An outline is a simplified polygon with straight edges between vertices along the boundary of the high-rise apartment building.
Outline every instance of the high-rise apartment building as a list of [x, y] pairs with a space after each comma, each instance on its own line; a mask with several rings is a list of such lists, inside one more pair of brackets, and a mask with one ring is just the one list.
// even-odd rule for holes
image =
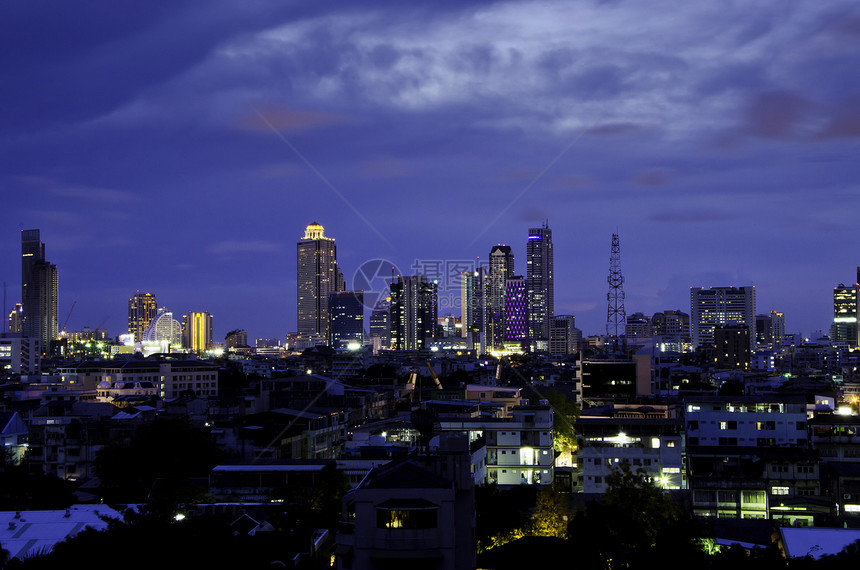
[[573, 354], [577, 352], [581, 338], [581, 331], [575, 327], [575, 317], [572, 315], [555, 315], [551, 321], [550, 336], [550, 353], [554, 355], [560, 355]]
[[390, 312], [391, 348], [395, 350], [420, 350], [425, 348], [429, 340], [435, 337], [438, 310], [437, 283], [428, 281], [425, 276], [399, 276], [397, 281], [390, 283], [391, 302]]
[[213, 316], [207, 312], [191, 312], [183, 316], [182, 325], [182, 343], [184, 348], [196, 352], [202, 352], [209, 349], [213, 338]]
[[851, 346], [857, 346], [858, 336], [857, 338], [858, 318], [857, 306], [858, 300], [858, 284], [849, 285], [839, 284], [834, 290], [833, 296], [834, 314], [831, 330], [831, 340], [836, 344]]
[[514, 256], [510, 246], [498, 244], [491, 249], [489, 257], [489, 272], [487, 289], [489, 298], [488, 314], [486, 316], [486, 324], [487, 342], [493, 346], [502, 346], [505, 339], [505, 303], [507, 280], [514, 276]]
[[782, 346], [783, 340], [785, 336], [785, 318], [784, 313], [775, 310], [771, 310], [770, 314], [771, 330], [771, 335], [773, 339], [774, 346], [777, 347]]
[[374, 341], [374, 350], [390, 348], [390, 297], [380, 298], [370, 315], [369, 332], [371, 339], [379, 339]]
[[329, 336], [329, 300], [331, 294], [345, 289], [343, 276], [337, 264], [335, 239], [324, 236], [324, 227], [315, 222], [307, 226], [304, 237], [297, 242], [297, 332], [304, 336], [318, 336], [327, 340]]
[[138, 291], [130, 297], [128, 304], [128, 334], [134, 335], [135, 342], [143, 340], [143, 334], [153, 319], [156, 317], [158, 309], [154, 293], [142, 293]]
[[505, 342], [520, 342], [524, 350], [527, 346], [528, 340], [529, 309], [528, 304], [528, 293], [526, 281], [522, 276], [513, 276], [506, 281], [505, 316]]
[[156, 317], [152, 320], [147, 328], [144, 332], [142, 338], [142, 342], [161, 342], [170, 345], [180, 345], [182, 342], [182, 326], [180, 322], [173, 318], [173, 313], [162, 308], [158, 310]]
[[330, 295], [329, 306], [330, 317], [329, 324], [330, 334], [329, 345], [334, 348], [345, 348], [351, 344], [363, 344], [364, 338], [364, 314], [363, 291], [345, 291], [335, 292]]
[[58, 286], [57, 267], [45, 261], [45, 246], [40, 240], [40, 230], [22, 230], [22, 320], [21, 331], [26, 338], [39, 338], [43, 354], [49, 350], [51, 341], [57, 338], [58, 332], [57, 310], [58, 304]]
[[528, 311], [528, 339], [530, 349], [534, 351], [548, 351], [550, 334], [551, 320], [554, 315], [553, 249], [552, 238], [552, 232], [545, 223], [542, 228], [530, 228], [526, 248], [527, 261], [526, 280]]
[[487, 288], [489, 281], [484, 267], [478, 267], [473, 271], [461, 273], [461, 336], [478, 340], [485, 330], [487, 307]]
[[755, 320], [756, 310], [755, 287], [750, 285], [743, 287], [691, 287], [691, 310], [690, 321], [693, 345], [698, 348], [702, 347], [711, 348], [715, 346], [715, 340], [714, 333], [715, 327], [736, 324], [746, 325], [750, 331], [749, 340], [751, 353], [755, 351]]
[[248, 342], [247, 331], [243, 329], [235, 329], [228, 332], [225, 336], [224, 346], [228, 349], [244, 348], [248, 348]]

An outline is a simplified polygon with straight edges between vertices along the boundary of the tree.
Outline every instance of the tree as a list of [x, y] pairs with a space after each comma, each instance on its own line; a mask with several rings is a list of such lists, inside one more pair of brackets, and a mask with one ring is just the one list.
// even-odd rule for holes
[[569, 532], [579, 543], [589, 545], [583, 552], [583, 568], [615, 569], [681, 565], [706, 564], [705, 555], [697, 539], [700, 533], [690, 513], [683, 504], [672, 501], [642, 470], [633, 471], [628, 463], [622, 463], [607, 479], [608, 489], [599, 502], [593, 502], [572, 521]]
[[535, 509], [531, 519], [527, 534], [533, 536], [542, 536], [566, 539], [568, 535], [568, 526], [569, 502], [565, 494], [554, 486], [545, 486], [537, 493]]
[[580, 414], [580, 407], [561, 392], [550, 388], [543, 388], [535, 393], [529, 400], [533, 404], [540, 400], [547, 400], [553, 409], [554, 450], [558, 452], [568, 452], [575, 447], [576, 441], [574, 425]]

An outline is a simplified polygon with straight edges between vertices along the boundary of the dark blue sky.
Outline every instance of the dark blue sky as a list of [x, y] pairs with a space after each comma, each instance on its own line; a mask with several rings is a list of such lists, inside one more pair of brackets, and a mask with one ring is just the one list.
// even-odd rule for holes
[[5, 2], [0, 9], [0, 178], [3, 199], [0, 268], [10, 307], [20, 296], [20, 229], [41, 228], [49, 260], [59, 266], [61, 324], [76, 301], [67, 328], [105, 325], [113, 335], [124, 331], [129, 294], [149, 290], [172, 312], [212, 311], [218, 339], [232, 328], [247, 328], [250, 338], [279, 337], [295, 329], [295, 242], [314, 219], [335, 239], [348, 285], [360, 264], [375, 258], [389, 259], [407, 273], [414, 260], [485, 260], [494, 243], [512, 244], [521, 274], [528, 228], [549, 219], [555, 243], [556, 313], [573, 313], [586, 335], [604, 331], [610, 235], [620, 232], [627, 313], [689, 308], [689, 286], [755, 284], [759, 311], [784, 310], [789, 332], [828, 328], [835, 284], [853, 281], [858, 263], [856, 232], [860, 185], [860, 5], [852, 1], [726, 3], [669, 1], [427, 2], [254, 2], [48, 2]]

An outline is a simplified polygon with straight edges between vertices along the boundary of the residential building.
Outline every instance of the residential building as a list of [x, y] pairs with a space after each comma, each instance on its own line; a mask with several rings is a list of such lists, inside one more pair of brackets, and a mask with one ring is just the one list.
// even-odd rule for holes
[[390, 296], [379, 300], [371, 313], [369, 327], [369, 334], [373, 344], [374, 352], [383, 349], [389, 349], [391, 339], [390, 312]]
[[398, 276], [397, 281], [390, 283], [391, 302], [390, 311], [391, 341], [391, 348], [395, 350], [420, 350], [425, 348], [428, 341], [436, 336], [437, 310], [437, 283], [428, 281], [424, 275], [417, 276]]
[[345, 289], [343, 275], [337, 264], [335, 239], [324, 236], [324, 227], [315, 222], [307, 226], [304, 237], [297, 242], [297, 330], [300, 335], [321, 337], [325, 342], [329, 337], [329, 302], [331, 294]]
[[22, 333], [0, 333], [0, 367], [19, 375], [38, 375], [40, 371], [40, 360], [41, 352], [39, 339], [24, 337]]
[[575, 327], [575, 317], [572, 315], [555, 315], [551, 321], [550, 334], [550, 345], [549, 350], [551, 355], [559, 355], [574, 354], [578, 352], [578, 348], [582, 337], [581, 331]]
[[690, 319], [693, 345], [697, 348], [709, 348], [714, 346], [714, 331], [717, 326], [733, 324], [742, 324], [747, 326], [752, 333], [749, 340], [751, 354], [755, 349], [755, 318], [756, 312], [755, 289], [754, 285], [743, 287], [691, 287], [691, 310]]
[[750, 328], [745, 325], [717, 325], [714, 330], [714, 364], [716, 368], [741, 370], [749, 370], [751, 358], [750, 343]]
[[225, 336], [225, 348], [229, 349], [244, 348], [248, 348], [248, 342], [247, 331], [243, 329], [236, 329], [228, 332]]
[[151, 322], [157, 315], [158, 309], [154, 293], [142, 293], [138, 291], [129, 299], [128, 306], [128, 333], [134, 335], [134, 341], [139, 342], [143, 340], [143, 333], [147, 329]]
[[22, 323], [21, 330], [25, 337], [39, 339], [42, 353], [49, 351], [51, 341], [56, 339], [59, 331], [57, 318], [58, 302], [58, 286], [57, 267], [45, 261], [45, 245], [40, 240], [40, 229], [22, 230]]
[[551, 320], [554, 315], [554, 281], [552, 231], [545, 223], [541, 228], [530, 228], [526, 248], [527, 261], [526, 279], [527, 299], [528, 335], [529, 350], [543, 352], [549, 351]]

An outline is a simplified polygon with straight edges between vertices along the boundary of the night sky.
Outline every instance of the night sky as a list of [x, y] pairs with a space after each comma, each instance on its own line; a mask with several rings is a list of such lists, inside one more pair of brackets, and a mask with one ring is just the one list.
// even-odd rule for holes
[[371, 259], [388, 259], [409, 275], [414, 262], [486, 260], [492, 245], [505, 242], [514, 248], [517, 273], [524, 273], [527, 230], [548, 220], [555, 244], [555, 313], [574, 314], [585, 335], [604, 332], [611, 233], [620, 233], [627, 313], [690, 308], [689, 286], [756, 285], [758, 312], [785, 311], [787, 332], [826, 330], [832, 320], [832, 288], [856, 280], [860, 178], [860, 4], [853, 1], [764, 0], [755, 2], [617, 1], [469, 2], [329, 2], [241, 1], [39, 2], [6, 0], [0, 7], [0, 179], [1, 191], [0, 277], [7, 285], [7, 309], [20, 299], [20, 229], [40, 228], [49, 261], [58, 265], [61, 327], [75, 301], [67, 329], [106, 326], [112, 336], [126, 331], [127, 299], [136, 290], [152, 292], [177, 317], [193, 309], [213, 312], [216, 341], [232, 328], [245, 328], [250, 338], [280, 337], [296, 328], [296, 242], [313, 220], [337, 240], [339, 261], [350, 287], [357, 268]]

